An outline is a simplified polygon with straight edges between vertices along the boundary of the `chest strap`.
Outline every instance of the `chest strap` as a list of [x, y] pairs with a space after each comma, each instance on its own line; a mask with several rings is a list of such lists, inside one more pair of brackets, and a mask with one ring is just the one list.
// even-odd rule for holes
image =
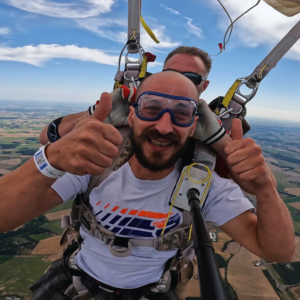
[[[126, 257], [130, 255], [132, 248], [132, 246], [147, 247], [153, 248], [159, 251], [165, 251], [179, 249], [184, 250], [193, 242], [189, 240], [190, 226], [191, 223], [189, 219], [190, 218], [188, 213], [183, 213], [183, 223], [178, 227], [155, 239], [140, 239], [117, 237], [114, 233], [99, 225], [90, 207], [90, 205], [85, 203], [82, 195], [78, 195], [73, 204], [73, 212], [76, 211], [77, 219], [75, 224], [81, 224], [91, 235], [100, 240], [106, 245], [108, 245], [112, 255], [119, 257]], [[68, 216], [63, 216], [62, 221], [62, 227], [73, 227], [72, 221], [73, 219]]]

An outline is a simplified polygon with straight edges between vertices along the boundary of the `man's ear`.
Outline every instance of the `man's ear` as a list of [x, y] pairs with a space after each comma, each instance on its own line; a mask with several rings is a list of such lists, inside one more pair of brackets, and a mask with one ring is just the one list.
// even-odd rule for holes
[[211, 81], [208, 80], [204, 81], [203, 89], [202, 92], [204, 92], [207, 88], [210, 82]]
[[191, 127], [189, 134], [189, 137], [192, 137], [196, 128], [199, 117], [200, 116], [196, 116], [194, 122]]
[[131, 128], [133, 127], [133, 118], [135, 114], [135, 110], [133, 106], [130, 106], [129, 108], [128, 123]]

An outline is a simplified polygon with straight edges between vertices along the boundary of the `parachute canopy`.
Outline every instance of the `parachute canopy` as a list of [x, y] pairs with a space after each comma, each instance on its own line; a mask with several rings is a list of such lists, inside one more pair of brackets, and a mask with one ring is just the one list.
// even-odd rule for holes
[[287, 16], [293, 16], [299, 13], [300, 13], [300, 0], [264, 0], [264, 1], [278, 11]]

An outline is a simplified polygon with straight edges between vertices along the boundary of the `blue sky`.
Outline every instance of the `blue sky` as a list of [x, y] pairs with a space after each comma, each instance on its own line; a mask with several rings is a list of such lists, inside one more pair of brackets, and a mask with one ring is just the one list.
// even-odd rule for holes
[[[82, 102], [87, 103], [87, 107], [95, 101], [103, 91], [111, 91], [117, 67], [118, 56], [126, 40], [127, 24], [127, 0], [0, 0], [0, 100], [32, 100], [43, 101]], [[211, 54], [219, 53], [218, 43], [222, 42], [224, 33], [229, 23], [227, 16], [216, 0], [143, 0], [142, 14], [161, 42], [158, 46], [142, 31], [141, 43], [145, 50], [157, 55], [156, 62], [148, 67], [150, 72], [157, 72], [161, 70], [164, 59], [171, 50], [180, 45], [198, 46]], [[299, 21], [299, 15], [289, 18], [279, 13], [262, 1], [258, 6], [236, 23], [231, 40], [227, 46], [226, 51], [213, 59], [213, 67], [209, 77], [211, 84], [202, 97], [208, 102], [225, 93], [237, 78], [250, 75], [254, 69], [287, 32]], [[294, 47], [261, 84], [257, 95], [248, 106], [248, 115], [300, 121], [300, 41]], [[233, 19], [254, 4], [257, 0], [222, 0]]]

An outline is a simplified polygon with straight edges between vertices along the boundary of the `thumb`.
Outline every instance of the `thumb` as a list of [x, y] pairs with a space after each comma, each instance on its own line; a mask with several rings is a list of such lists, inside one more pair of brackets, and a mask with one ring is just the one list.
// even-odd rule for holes
[[231, 127], [231, 136], [232, 140], [239, 140], [243, 138], [243, 134], [242, 123], [240, 119], [237, 118], [233, 120]]
[[104, 122], [106, 118], [110, 112], [112, 108], [112, 99], [110, 94], [106, 92], [105, 92], [101, 94], [100, 101], [95, 110], [93, 114], [92, 113], [92, 118], [98, 119], [99, 121]]

